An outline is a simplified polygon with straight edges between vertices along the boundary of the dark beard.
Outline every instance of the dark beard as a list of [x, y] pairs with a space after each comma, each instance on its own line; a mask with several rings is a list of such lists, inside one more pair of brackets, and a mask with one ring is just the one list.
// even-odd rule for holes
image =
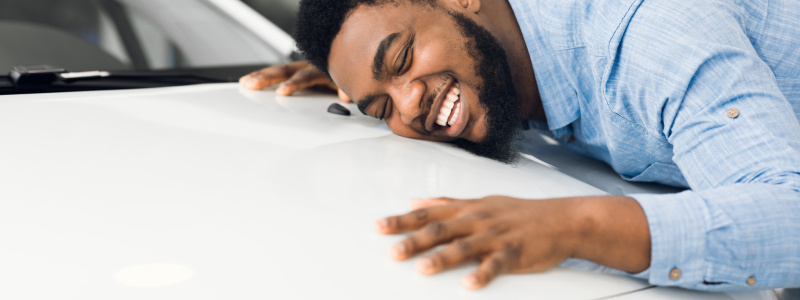
[[454, 142], [459, 147], [476, 155], [485, 157], [505, 163], [514, 163], [518, 157], [518, 144], [521, 139], [520, 108], [512, 80], [510, 69], [504, 49], [500, 45], [497, 39], [487, 30], [462, 14], [451, 10], [449, 14], [460, 28], [464, 38], [468, 40], [465, 46], [470, 55], [476, 63], [476, 72], [483, 81], [481, 85], [477, 87], [479, 101], [486, 111], [486, 122], [487, 133], [485, 138], [481, 141], [476, 143], [465, 139], [460, 139]]

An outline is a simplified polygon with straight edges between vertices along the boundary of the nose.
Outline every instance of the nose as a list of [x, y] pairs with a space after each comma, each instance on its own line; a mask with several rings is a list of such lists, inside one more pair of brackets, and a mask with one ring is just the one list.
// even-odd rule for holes
[[409, 125], [424, 112], [424, 110], [421, 104], [426, 90], [426, 85], [422, 82], [418, 80], [392, 85], [388, 91], [393, 100], [393, 106], [397, 109], [404, 124]]

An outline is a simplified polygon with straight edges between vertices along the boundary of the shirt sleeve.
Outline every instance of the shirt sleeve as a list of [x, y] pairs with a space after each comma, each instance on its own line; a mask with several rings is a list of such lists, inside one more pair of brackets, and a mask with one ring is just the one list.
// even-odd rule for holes
[[[673, 147], [674, 159], [692, 189], [677, 194], [663, 195], [639, 194], [629, 195], [638, 201], [646, 214], [651, 236], [651, 267], [639, 276], [648, 278], [651, 284], [712, 291], [735, 290], [753, 290], [800, 286], [800, 124], [789, 102], [779, 89], [772, 71], [759, 57], [748, 41], [744, 31], [734, 31], [739, 25], [737, 19], [706, 12], [705, 19], [695, 18], [697, 29], [676, 39], [657, 41], [647, 47], [623, 46], [622, 51], [641, 51], [635, 55], [651, 55], [657, 64], [642, 70], [661, 74], [664, 83], [673, 83], [686, 77], [685, 86], [671, 90], [662, 102], [647, 109], [647, 114], [660, 116], [659, 129]], [[681, 26], [677, 24], [657, 24], [661, 20], [668, 20], [671, 16], [644, 20], [653, 26]], [[642, 37], [647, 31], [637, 32], [632, 22], [628, 33]], [[623, 64], [626, 57], [624, 52], [620, 58]], [[643, 77], [655, 75], [641, 73]]]

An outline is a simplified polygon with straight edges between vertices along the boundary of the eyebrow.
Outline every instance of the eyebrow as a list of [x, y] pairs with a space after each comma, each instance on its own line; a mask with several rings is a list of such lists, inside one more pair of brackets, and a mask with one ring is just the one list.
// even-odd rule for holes
[[389, 35], [381, 41], [374, 57], [372, 67], [373, 79], [377, 80], [381, 80], [383, 76], [383, 69], [385, 58], [386, 53], [389, 48], [396, 39], [396, 38], [400, 36], [400, 32]]

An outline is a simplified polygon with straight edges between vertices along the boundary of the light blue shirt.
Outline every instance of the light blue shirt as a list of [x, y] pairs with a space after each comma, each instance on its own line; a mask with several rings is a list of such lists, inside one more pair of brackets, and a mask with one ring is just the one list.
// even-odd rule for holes
[[[697, 1], [665, 0], [510, 0], [529, 51], [547, 118], [547, 126], [566, 147], [606, 162], [626, 180], [658, 182], [691, 189], [677, 194], [660, 195], [640, 194], [628, 195], [638, 201], [647, 216], [652, 245], [651, 268], [635, 276], [648, 279], [651, 284], [713, 291], [750, 290], [800, 286], [800, 75], [800, 0], [717, 0]], [[680, 277], [670, 278], [671, 271], [680, 269]]]

